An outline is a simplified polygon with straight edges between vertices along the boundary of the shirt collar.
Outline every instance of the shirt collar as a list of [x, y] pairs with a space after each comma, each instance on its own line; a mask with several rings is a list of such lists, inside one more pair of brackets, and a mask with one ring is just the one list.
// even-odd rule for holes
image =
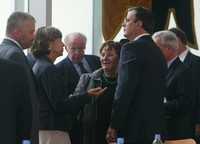
[[137, 40], [142, 37], [147, 35], [151, 35], [148, 33], [144, 33], [140, 35], [138, 35], [138, 36], [133, 39], [136, 40]]
[[185, 59], [189, 51], [189, 49], [186, 49], [186, 50], [182, 52], [179, 56], [180, 60], [183, 62]]
[[15, 40], [9, 37], [5, 37], [5, 39], [7, 39], [13, 42], [19, 47], [23, 49], [23, 47]]
[[174, 61], [177, 57], [178, 56], [175, 57], [168, 62], [167, 63], [168, 69]]

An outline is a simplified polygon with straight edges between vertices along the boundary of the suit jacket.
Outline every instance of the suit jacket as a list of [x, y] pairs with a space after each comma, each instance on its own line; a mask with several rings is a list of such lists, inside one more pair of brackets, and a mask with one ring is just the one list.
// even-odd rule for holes
[[[80, 77], [73, 64], [69, 58], [70, 57], [66, 57], [66, 58], [57, 64], [56, 65], [56, 66], [63, 76], [63, 79], [65, 83], [64, 83], [66, 90], [67, 88], [68, 93], [67, 95], [71, 94], [72, 93], [73, 93], [80, 78]], [[99, 57], [92, 55], [85, 55], [84, 57], [88, 63], [92, 71], [92, 72], [97, 69], [101, 67], [100, 62]]]
[[26, 72], [25, 74], [27, 75], [28, 81], [29, 96], [31, 97], [32, 106], [33, 114], [33, 144], [37, 144], [39, 142], [38, 139], [38, 133], [39, 115], [39, 107], [37, 95], [37, 89], [35, 83], [34, 77], [31, 69], [24, 53], [23, 52], [22, 48], [20, 48], [17, 44], [12, 41], [8, 39], [4, 39], [0, 46], [0, 58], [1, 58], [13, 61], [22, 66]]
[[80, 108], [84, 103], [85, 102], [87, 102], [87, 96], [83, 97], [80, 92], [79, 95], [74, 95], [69, 99], [68, 100], [68, 95], [65, 95], [64, 92], [63, 82], [62, 78], [55, 65], [46, 57], [40, 57], [42, 58], [37, 58], [35, 63], [33, 67], [33, 71], [37, 79], [37, 83], [39, 87], [39, 91], [40, 113], [40, 129], [43, 130], [60, 130], [67, 131], [69, 130], [69, 126], [67, 114], [74, 115], [79, 112]]
[[196, 56], [189, 51], [187, 54], [183, 63], [189, 67], [190, 67], [191, 71], [192, 71], [192, 75], [191, 76], [193, 79], [193, 86], [197, 89], [196, 102], [196, 110], [195, 108], [196, 113], [195, 120], [196, 118], [196, 123], [199, 124], [200, 124], [200, 87], [199, 83], [200, 79], [200, 57]]
[[143, 36], [138, 39], [134, 41], [128, 43], [122, 47], [121, 55], [120, 59], [118, 81], [118, 85], [116, 90], [112, 116], [110, 126], [118, 131], [124, 135], [125, 139], [125, 143], [132, 143], [136, 144], [141, 143], [143, 144], [152, 143], [154, 138], [154, 134], [161, 133], [163, 127], [164, 121], [164, 114], [163, 97], [165, 93], [165, 76], [167, 68], [165, 60], [160, 50], [153, 41], [150, 36]]
[[21, 143], [23, 139], [30, 139], [31, 135], [32, 110], [30, 97], [27, 96], [28, 92], [27, 88], [28, 84], [27, 77], [26, 77], [24, 69], [20, 66], [14, 63], [10, 62], [6, 60], [0, 59], [0, 93], [1, 97], [0, 106], [0, 112], [1, 116], [0, 121], [0, 126], [2, 130], [0, 137], [1, 143], [8, 144], [17, 144]]
[[173, 140], [182, 139], [193, 138], [194, 134], [194, 125], [195, 121], [194, 117], [195, 105], [195, 89], [194, 89], [191, 77], [191, 72], [189, 68], [187, 68], [178, 58], [174, 60], [174, 61], [169, 68], [168, 73], [166, 78], [167, 80], [167, 90], [165, 107], [166, 129], [166, 139]]
[[36, 61], [36, 59], [34, 55], [30, 52], [29, 52], [26, 57], [27, 57], [29, 64], [31, 68], [33, 67]]

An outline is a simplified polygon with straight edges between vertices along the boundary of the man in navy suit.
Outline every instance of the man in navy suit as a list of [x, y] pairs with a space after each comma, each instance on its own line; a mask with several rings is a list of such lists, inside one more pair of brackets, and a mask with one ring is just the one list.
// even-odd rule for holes
[[164, 110], [163, 101], [163, 97], [165, 90], [165, 76], [167, 68], [165, 60], [160, 50], [153, 41], [150, 35], [153, 29], [153, 24], [152, 13], [147, 9], [140, 7], [134, 7], [129, 9], [125, 20], [123, 24], [124, 32], [124, 36], [128, 38], [131, 41], [122, 46], [122, 48], [119, 66], [118, 81], [118, 85], [115, 94], [115, 99], [113, 103], [113, 109], [110, 126], [107, 133], [107, 138], [108, 142], [116, 141], [116, 138], [119, 133], [124, 136], [126, 144], [149, 144], [153, 141], [155, 133], [161, 133], [164, 121], [164, 117], [163, 114]]
[[[66, 49], [67, 53], [68, 51], [68, 56], [63, 60], [56, 65], [58, 69], [61, 73], [63, 77], [64, 84], [66, 91], [65, 95], [68, 95], [74, 92], [75, 89], [80, 77], [82, 73], [88, 73], [92, 72], [97, 69], [100, 68], [100, 61], [99, 57], [92, 55], [85, 55], [86, 41], [87, 41], [86, 37], [83, 34], [76, 32], [67, 35], [64, 40]], [[78, 120], [74, 120], [72, 128], [71, 132], [70, 130], [70, 135], [72, 140], [72, 144], [79, 144], [81, 143], [80, 124]]]

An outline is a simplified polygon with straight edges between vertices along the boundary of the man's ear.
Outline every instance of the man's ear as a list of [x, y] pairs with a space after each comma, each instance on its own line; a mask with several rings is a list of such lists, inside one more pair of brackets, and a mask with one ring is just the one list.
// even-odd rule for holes
[[139, 20], [137, 22], [137, 26], [142, 27], [143, 26], [143, 22]]
[[18, 29], [16, 29], [12, 31], [12, 35], [16, 38], [20, 38], [21, 36], [21, 31]]

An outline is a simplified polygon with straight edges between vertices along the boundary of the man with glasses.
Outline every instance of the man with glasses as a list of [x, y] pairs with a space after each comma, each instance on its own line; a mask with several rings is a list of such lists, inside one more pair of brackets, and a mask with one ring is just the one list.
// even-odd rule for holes
[[[81, 74], [86, 73], [90, 73], [99, 68], [100, 68], [100, 62], [99, 57], [92, 55], [85, 55], [86, 42], [87, 40], [86, 38], [83, 34], [76, 32], [67, 35], [64, 40], [66, 50], [68, 54], [68, 56], [63, 60], [56, 65], [61, 73], [63, 77], [64, 86], [68, 93], [66, 95], [73, 93], [75, 89], [81, 75]], [[70, 131], [71, 141], [72, 139], [72, 144], [79, 144], [81, 143], [81, 139], [80, 124], [78, 120], [80, 118], [77, 118], [77, 119], [73, 121], [72, 130]], [[72, 120], [69, 116], [69, 121], [71, 121], [72, 123]]]

